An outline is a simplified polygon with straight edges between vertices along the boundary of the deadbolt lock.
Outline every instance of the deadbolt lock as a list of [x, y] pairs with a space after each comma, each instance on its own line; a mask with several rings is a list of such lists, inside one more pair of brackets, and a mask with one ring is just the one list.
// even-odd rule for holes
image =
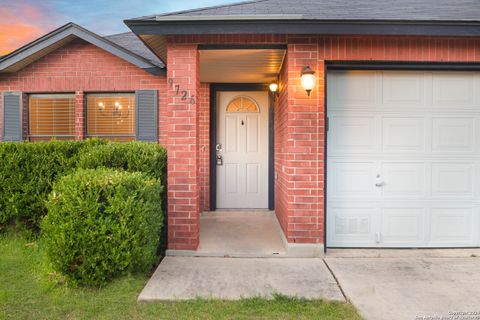
[[224, 165], [223, 164], [223, 159], [222, 155], [217, 155], [216, 158], [216, 162], [218, 166]]

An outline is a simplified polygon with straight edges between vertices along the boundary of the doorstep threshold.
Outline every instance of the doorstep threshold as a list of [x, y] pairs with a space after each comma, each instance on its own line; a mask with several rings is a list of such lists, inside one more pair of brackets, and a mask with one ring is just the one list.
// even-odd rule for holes
[[183, 250], [166, 250], [166, 256], [192, 257], [209, 257], [240, 258], [288, 258], [289, 256], [284, 252], [211, 252], [205, 251]]

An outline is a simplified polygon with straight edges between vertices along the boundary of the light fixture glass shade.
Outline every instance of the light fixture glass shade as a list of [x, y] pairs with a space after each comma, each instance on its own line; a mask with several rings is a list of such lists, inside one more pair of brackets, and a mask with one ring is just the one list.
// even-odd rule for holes
[[303, 87], [306, 91], [309, 96], [314, 87], [315, 87], [316, 79], [314, 72], [311, 68], [307, 66], [303, 69], [301, 77], [301, 83]]
[[272, 93], [276, 93], [278, 89], [278, 86], [277, 82], [272, 82], [269, 86], [269, 88]]

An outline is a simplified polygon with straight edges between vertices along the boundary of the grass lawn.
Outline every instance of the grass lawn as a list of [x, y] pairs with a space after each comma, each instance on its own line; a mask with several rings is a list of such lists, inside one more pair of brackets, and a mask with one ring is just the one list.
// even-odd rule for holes
[[0, 234], [0, 319], [253, 319], [361, 319], [350, 304], [329, 303], [280, 297], [270, 301], [258, 298], [231, 302], [227, 301], [198, 299], [184, 302], [160, 303], [137, 303], [136, 299], [147, 280], [146, 276], [131, 276], [120, 279], [101, 289], [87, 289], [75, 287], [63, 282], [61, 277], [52, 271], [38, 242], [29, 242], [20, 235], [9, 231]]

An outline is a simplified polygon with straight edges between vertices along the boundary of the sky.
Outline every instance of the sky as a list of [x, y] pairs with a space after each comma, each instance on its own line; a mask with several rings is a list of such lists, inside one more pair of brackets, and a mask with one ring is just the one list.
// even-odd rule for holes
[[91, 0], [78, 0], [74, 1], [62, 0], [0, 0], [0, 56], [8, 53], [37, 38], [69, 22], [74, 22], [88, 29], [101, 35], [106, 35], [129, 31], [123, 22], [125, 19], [174, 11], [239, 2], [239, 0], [101, 0], [97, 1]]

